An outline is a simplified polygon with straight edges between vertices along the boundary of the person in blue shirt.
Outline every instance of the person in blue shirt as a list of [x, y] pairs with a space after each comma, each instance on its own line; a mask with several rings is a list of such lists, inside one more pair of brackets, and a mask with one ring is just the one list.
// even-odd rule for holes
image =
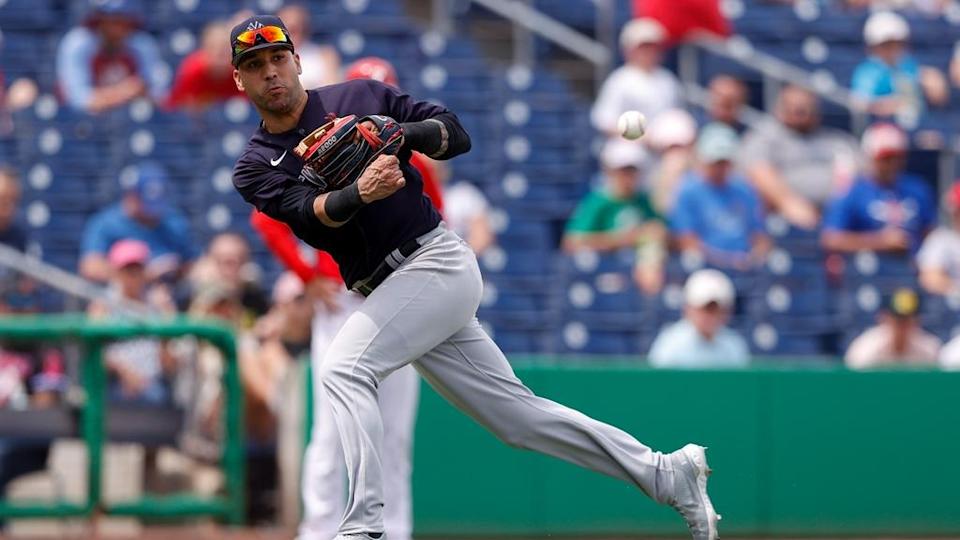
[[143, 12], [137, 0], [91, 0], [90, 9], [82, 25], [72, 29], [65, 34], [58, 47], [56, 60], [57, 82], [59, 91], [68, 105], [77, 110], [94, 113], [121, 106], [138, 97], [144, 96], [159, 102], [167, 92], [167, 79], [159, 69], [163, 63], [155, 39], [141, 28]]
[[938, 69], [920, 65], [908, 52], [907, 45], [910, 35], [910, 29], [904, 18], [892, 12], [876, 12], [868, 19], [864, 28], [864, 37], [870, 56], [857, 66], [853, 74], [851, 88], [854, 94], [868, 105], [870, 112], [881, 117], [892, 117], [904, 127], [913, 128], [925, 110], [926, 103], [937, 106], [945, 105], [950, 97], [945, 77]]
[[844, 194], [834, 199], [827, 207], [821, 241], [824, 248], [836, 252], [852, 252], [867, 250], [905, 254], [915, 252], [936, 221], [937, 209], [931, 187], [922, 179], [904, 171], [908, 141], [903, 131], [891, 124], [882, 123], [871, 126], [864, 132], [862, 146], [869, 163], [868, 173], [857, 178]]
[[655, 340], [648, 355], [649, 362], [653, 367], [698, 369], [707, 368], [742, 368], [747, 366], [750, 360], [749, 348], [744, 338], [726, 326], [735, 303], [735, 289], [730, 279], [720, 271], [712, 269], [702, 269], [691, 274], [684, 287], [684, 317], [679, 321], [663, 328]]
[[107, 282], [112, 272], [106, 255], [115, 242], [126, 239], [140, 240], [148, 245], [151, 255], [147, 270], [151, 277], [183, 275], [186, 265], [198, 256], [198, 249], [194, 243], [187, 219], [181, 212], [170, 206], [166, 173], [157, 163], [145, 162], [137, 166], [135, 177], [131, 185], [126, 186], [121, 200], [91, 217], [84, 230], [81, 248], [80, 273], [86, 278], [100, 282]]
[[682, 251], [699, 253], [710, 264], [718, 267], [745, 270], [763, 262], [771, 246], [770, 237], [764, 232], [762, 206], [752, 187], [740, 175], [732, 173], [732, 161], [737, 152], [738, 138], [734, 130], [726, 125], [715, 123], [705, 126], [700, 135], [696, 147], [698, 167], [682, 181], [669, 222], [670, 230], [677, 248]]

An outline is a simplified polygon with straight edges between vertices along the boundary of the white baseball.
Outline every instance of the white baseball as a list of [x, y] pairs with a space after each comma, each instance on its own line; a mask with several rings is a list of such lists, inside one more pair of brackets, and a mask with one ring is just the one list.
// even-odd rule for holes
[[618, 120], [618, 131], [625, 139], [632, 140], [638, 139], [644, 135], [646, 127], [646, 118], [644, 114], [638, 111], [632, 110], [622, 113]]

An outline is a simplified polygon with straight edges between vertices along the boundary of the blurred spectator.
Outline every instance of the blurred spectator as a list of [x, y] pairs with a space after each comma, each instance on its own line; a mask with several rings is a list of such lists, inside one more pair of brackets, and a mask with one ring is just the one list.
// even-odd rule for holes
[[681, 97], [681, 86], [676, 77], [662, 66], [663, 49], [666, 33], [661, 24], [651, 19], [635, 19], [626, 24], [620, 34], [620, 44], [626, 63], [613, 71], [603, 83], [591, 114], [594, 127], [609, 136], [618, 136], [617, 121], [622, 113], [629, 110], [637, 110], [652, 119], [662, 112], [680, 105]]
[[840, 185], [848, 185], [860, 164], [860, 153], [855, 139], [847, 133], [821, 126], [818, 100], [812, 92], [798, 86], [791, 85], [784, 88], [778, 98], [774, 118], [768, 119], [751, 129], [744, 138], [739, 161], [748, 178], [768, 205], [798, 228], [815, 229], [820, 222], [820, 210]]
[[[237, 296], [228, 289], [215, 283], [207, 283], [195, 293], [188, 312], [194, 318], [215, 320], [233, 328], [237, 335], [237, 355], [244, 395], [246, 430], [251, 439], [262, 442], [273, 441], [276, 431], [276, 422], [271, 409], [275, 390], [269, 387], [269, 382], [261, 379], [264, 372], [259, 344], [253, 333], [243, 328], [243, 308]], [[220, 381], [224, 360], [221, 350], [203, 341], [197, 353], [197, 361], [202, 379], [209, 381], [208, 392], [219, 396], [222, 390]], [[204, 398], [204, 407], [206, 413], [199, 423], [199, 436], [219, 443], [221, 435], [220, 427], [222, 404], [220, 399], [207, 394]]]
[[719, 0], [633, 0], [633, 13], [635, 17], [648, 17], [658, 21], [666, 30], [669, 44], [674, 44], [678, 42], [697, 37], [698, 33], [722, 37], [728, 37], [731, 33], [731, 28], [721, 9]]
[[[449, 172], [447, 165], [443, 162], [432, 160], [418, 152], [413, 152], [409, 162], [417, 169], [423, 179], [424, 191], [435, 207], [440, 213], [444, 213], [443, 198], [441, 194], [440, 184], [446, 182]], [[352, 63], [346, 68], [344, 76], [346, 80], [366, 79], [375, 80], [399, 88], [399, 81], [397, 73], [392, 64], [382, 58], [371, 56], [361, 58]]]
[[151, 277], [181, 275], [190, 261], [196, 257], [197, 253], [186, 217], [179, 211], [170, 206], [167, 189], [168, 181], [165, 171], [157, 164], [145, 161], [137, 166], [136, 175], [131, 185], [125, 187], [121, 201], [101, 211], [90, 218], [84, 231], [81, 249], [80, 273], [85, 277], [95, 281], [105, 281], [109, 278], [111, 271], [106, 255], [114, 243], [122, 239], [138, 239], [148, 244], [152, 258], [147, 269]]
[[857, 178], [846, 193], [831, 202], [825, 213], [821, 242], [825, 249], [837, 252], [854, 252], [862, 250], [902, 253], [917, 250], [936, 219], [936, 208], [932, 191], [924, 180], [914, 175], [903, 172], [908, 144], [906, 135], [893, 124], [874, 124], [863, 133], [862, 149], [868, 161], [868, 174]]
[[879, 316], [879, 323], [856, 338], [850, 345], [845, 356], [845, 362], [848, 368], [861, 369], [895, 365], [916, 365], [933, 364], [937, 361], [942, 342], [935, 336], [925, 331], [919, 326], [918, 319], [920, 300], [916, 292], [908, 288], [900, 288], [893, 292], [885, 303], [885, 308]]
[[266, 295], [259, 286], [260, 272], [251, 259], [250, 246], [246, 239], [238, 233], [227, 232], [218, 234], [211, 240], [206, 252], [191, 269], [189, 279], [196, 290], [208, 285], [216, 285], [225, 289], [239, 299], [243, 309], [241, 324], [243, 328], [251, 328], [258, 317], [265, 315], [270, 307]]
[[90, 0], [91, 7], [84, 24], [69, 31], [59, 43], [56, 62], [59, 90], [66, 102], [74, 108], [95, 113], [123, 105], [140, 96], [148, 96], [157, 102], [162, 99], [166, 91], [166, 82], [161, 72], [162, 60], [154, 38], [141, 29], [143, 14], [136, 0]]
[[697, 142], [697, 170], [686, 178], [681, 186], [670, 220], [670, 228], [679, 251], [699, 253], [711, 264], [726, 268], [746, 270], [762, 263], [771, 247], [771, 241], [763, 228], [763, 212], [759, 199], [751, 186], [739, 175], [732, 172], [732, 161], [737, 152], [738, 138], [735, 131], [727, 125], [715, 123], [704, 127]]
[[314, 299], [309, 295], [303, 282], [295, 273], [288, 271], [280, 275], [273, 287], [272, 296], [273, 305], [269, 313], [258, 321], [256, 332], [262, 343], [273, 342], [283, 348], [284, 354], [292, 360], [310, 352], [312, 324], [314, 313]]
[[443, 214], [444, 220], [453, 232], [465, 240], [474, 252], [479, 255], [496, 243], [496, 235], [491, 224], [489, 214], [490, 206], [485, 196], [476, 186], [465, 180], [461, 180], [445, 187], [443, 192], [444, 208]]
[[[21, 186], [17, 173], [13, 169], [0, 166], [0, 243], [22, 252], [28, 251], [28, 231], [17, 218], [21, 195]], [[0, 266], [0, 314], [9, 313], [36, 313], [42, 311], [42, 300], [37, 282], [29, 277]]]
[[599, 251], [610, 251], [637, 247], [641, 240], [649, 236], [662, 236], [662, 227], [646, 193], [641, 188], [642, 175], [647, 162], [646, 151], [638, 144], [622, 140], [611, 140], [604, 147], [601, 157], [603, 169], [603, 184], [590, 192], [581, 200], [567, 224], [562, 247], [569, 252], [584, 249]]
[[926, 237], [917, 255], [920, 283], [925, 290], [933, 294], [946, 295], [960, 294], [960, 183], [955, 183], [943, 198], [943, 207], [947, 210], [950, 223], [939, 227]]
[[311, 41], [310, 29], [311, 23], [309, 10], [305, 6], [298, 4], [293, 4], [282, 7], [276, 14], [282, 19], [299, 54], [302, 71], [300, 78], [305, 89], [312, 89], [342, 81], [340, 72], [341, 64], [340, 56], [334, 47], [327, 45], [319, 45]]
[[264, 403], [275, 417], [281, 404], [282, 396], [278, 394], [282, 388], [282, 382], [289, 367], [295, 364], [300, 357], [309, 354], [311, 345], [312, 323], [314, 312], [314, 299], [309, 296], [302, 280], [293, 272], [285, 272], [277, 279], [272, 292], [273, 306], [268, 314], [258, 321], [254, 332], [259, 342], [258, 354], [255, 361], [244, 362], [243, 366], [248, 372], [243, 376], [248, 388], [248, 392]]
[[201, 43], [201, 47], [184, 58], [176, 73], [173, 86], [167, 101], [168, 108], [183, 108], [196, 111], [200, 111], [213, 104], [237, 96], [244, 96], [243, 92], [238, 89], [234, 80], [230, 51], [223, 45], [228, 39], [231, 25], [228, 21], [218, 20], [210, 23], [204, 28]]
[[[7, 86], [2, 68], [0, 66], [0, 137], [12, 134], [14, 129], [14, 123], [11, 113], [32, 106], [38, 95], [38, 86], [33, 80], [23, 77], [16, 79]], [[2, 48], [2, 39], [0, 39], [0, 48]]]
[[27, 251], [28, 236], [25, 228], [18, 222], [17, 217], [21, 195], [21, 186], [17, 172], [11, 168], [4, 166], [0, 166], [0, 243], [22, 251]]
[[648, 176], [653, 207], [661, 215], [669, 215], [672, 210], [680, 183], [684, 177], [692, 168], [694, 161], [694, 144], [696, 140], [697, 128], [694, 118], [683, 109], [670, 109], [653, 118], [648, 127], [644, 141], [651, 150], [656, 160]]
[[745, 340], [727, 326], [735, 301], [735, 289], [730, 279], [721, 272], [711, 269], [702, 269], [691, 274], [684, 287], [684, 318], [662, 329], [655, 340], [648, 355], [651, 365], [660, 368], [737, 368], [746, 367], [750, 360], [749, 349]]
[[710, 82], [708, 86], [708, 101], [706, 113], [708, 119], [703, 123], [716, 122], [725, 124], [731, 127], [739, 133], [743, 132], [746, 127], [740, 120], [740, 115], [748, 96], [747, 88], [741, 80], [729, 75], [716, 75]]
[[[92, 302], [88, 308], [88, 315], [92, 318], [127, 318], [132, 314], [122, 302], [133, 302], [146, 308], [142, 314], [150, 316], [174, 315], [176, 311], [172, 299], [163, 287], [151, 286], [145, 269], [150, 257], [149, 246], [140, 240], [124, 239], [113, 244], [109, 251], [108, 260], [112, 271], [106, 298], [102, 301]], [[104, 352], [105, 365], [113, 379], [111, 386], [111, 394], [114, 399], [140, 401], [152, 404], [166, 404], [170, 397], [170, 388], [164, 376], [172, 370], [173, 362], [163, 341], [149, 336], [119, 341], [107, 346]]]
[[945, 77], [940, 70], [927, 66], [920, 66], [907, 50], [910, 31], [907, 21], [896, 13], [884, 11], [875, 13], [868, 18], [864, 28], [864, 39], [871, 55], [854, 70], [851, 90], [868, 104], [871, 113], [884, 117], [892, 117], [900, 124], [908, 128], [914, 128], [925, 109], [925, 102], [938, 106], [944, 106], [949, 100], [949, 92]]

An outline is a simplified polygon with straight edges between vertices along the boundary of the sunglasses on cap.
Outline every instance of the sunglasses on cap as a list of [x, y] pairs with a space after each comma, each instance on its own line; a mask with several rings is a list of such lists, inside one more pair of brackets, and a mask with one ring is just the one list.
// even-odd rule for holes
[[258, 36], [263, 42], [270, 43], [290, 43], [290, 39], [282, 28], [271, 25], [245, 31], [236, 36], [234, 43], [234, 55], [240, 54], [258, 43]]

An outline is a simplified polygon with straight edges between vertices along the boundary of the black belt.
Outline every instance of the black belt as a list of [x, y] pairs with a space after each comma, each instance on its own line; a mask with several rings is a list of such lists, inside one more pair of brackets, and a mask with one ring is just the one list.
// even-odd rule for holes
[[353, 286], [353, 290], [364, 296], [368, 296], [395, 270], [411, 255], [429, 241], [443, 233], [445, 229], [442, 224], [425, 234], [402, 243], [399, 247], [389, 253], [369, 276], [356, 282]]

